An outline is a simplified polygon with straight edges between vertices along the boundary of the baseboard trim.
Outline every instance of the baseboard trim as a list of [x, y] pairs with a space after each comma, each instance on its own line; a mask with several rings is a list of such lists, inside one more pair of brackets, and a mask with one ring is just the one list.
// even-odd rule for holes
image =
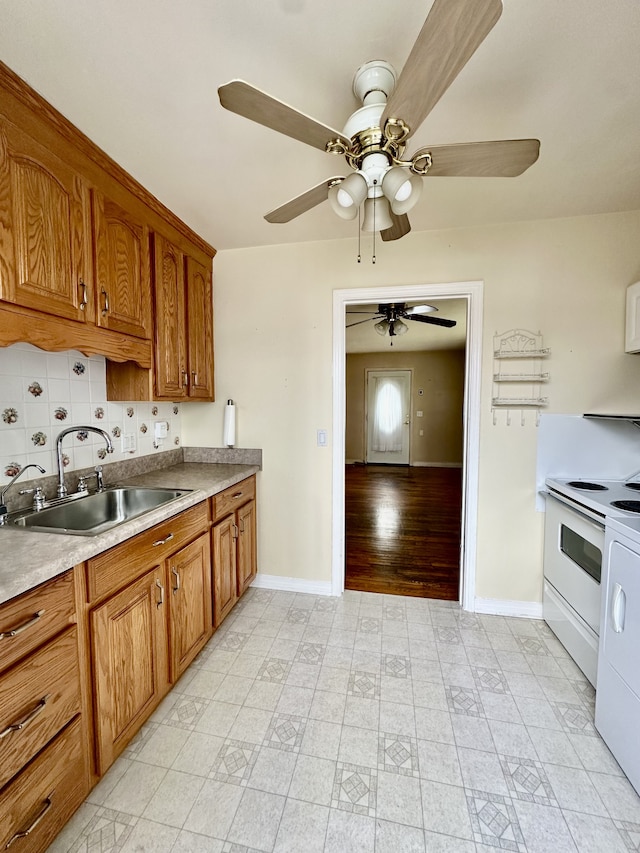
[[506, 600], [475, 598], [474, 605], [474, 612], [483, 614], [538, 619], [543, 619], [543, 614], [542, 603], [534, 602]]
[[332, 586], [331, 582], [321, 582], [289, 577], [269, 575], [262, 573], [258, 573], [251, 585], [255, 588], [266, 589], [328, 596], [332, 596]]
[[412, 467], [424, 467], [447, 468], [455, 468], [462, 469], [462, 463], [452, 462], [425, 462], [415, 461], [411, 463]]

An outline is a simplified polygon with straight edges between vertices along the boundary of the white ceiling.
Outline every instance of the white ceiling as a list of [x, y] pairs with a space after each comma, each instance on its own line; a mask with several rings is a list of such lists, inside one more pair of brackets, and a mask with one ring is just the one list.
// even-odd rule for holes
[[[430, 304], [438, 309], [434, 316], [455, 321], [457, 325], [450, 328], [408, 320], [402, 320], [409, 329], [405, 334], [391, 338], [387, 335], [382, 336], [375, 331], [374, 326], [380, 318], [372, 319], [378, 311], [378, 304], [349, 305], [346, 314], [346, 353], [399, 352], [456, 349], [464, 349], [466, 342], [466, 299], [416, 299], [407, 305]], [[348, 327], [353, 323], [357, 323], [362, 320], [367, 321], [354, 326]]]
[[[263, 214], [331, 175], [348, 174], [345, 162], [222, 110], [217, 99], [217, 86], [240, 77], [337, 129], [358, 105], [350, 89], [355, 68], [374, 57], [388, 60], [400, 71], [432, 1], [383, 3], [366, 0], [88, 0], [0, 0], [0, 57], [215, 247], [221, 249], [357, 236], [355, 223], [337, 219], [326, 203], [283, 226], [265, 223]], [[500, 21], [413, 138], [409, 151], [428, 144], [537, 136], [542, 143], [540, 160], [521, 177], [510, 179], [427, 178], [424, 194], [411, 215], [413, 231], [640, 208], [640, 2], [635, 0], [506, 0]]]

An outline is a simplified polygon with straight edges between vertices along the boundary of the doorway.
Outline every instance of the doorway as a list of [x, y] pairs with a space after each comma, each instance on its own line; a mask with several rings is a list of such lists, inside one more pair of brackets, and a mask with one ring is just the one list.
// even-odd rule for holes
[[366, 463], [371, 464], [408, 465], [410, 460], [411, 370], [366, 370]]
[[483, 283], [479, 281], [439, 284], [354, 289], [334, 291], [334, 310], [333, 329], [334, 333], [333, 434], [333, 506], [332, 593], [339, 596], [344, 590], [345, 529], [345, 447], [344, 442], [346, 418], [345, 384], [346, 354], [345, 313], [348, 307], [383, 301], [427, 301], [438, 298], [462, 299], [466, 302], [467, 330], [465, 365], [463, 456], [462, 479], [462, 529], [460, 563], [461, 568], [459, 599], [466, 610], [474, 610], [475, 588], [479, 430], [480, 416], [480, 383]]

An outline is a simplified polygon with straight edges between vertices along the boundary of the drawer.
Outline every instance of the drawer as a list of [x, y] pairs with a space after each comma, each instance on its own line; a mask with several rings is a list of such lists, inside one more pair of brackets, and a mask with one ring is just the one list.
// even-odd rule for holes
[[77, 628], [73, 627], [19, 663], [0, 678], [0, 789], [14, 776], [80, 711], [81, 706], [77, 638]]
[[212, 498], [213, 504], [213, 508], [214, 520], [218, 520], [231, 513], [250, 500], [255, 499], [256, 489], [255, 475], [246, 479], [216, 495]]
[[84, 799], [89, 789], [87, 764], [83, 750], [83, 731], [78, 717], [9, 785], [0, 794], [0, 850], [11, 849], [12, 853], [42, 853], [52, 841]]
[[93, 603], [118, 591], [167, 558], [207, 529], [209, 520], [207, 502], [203, 502], [135, 536], [112, 549], [101, 554], [87, 562], [87, 580], [88, 600]]
[[0, 606], [0, 671], [6, 669], [60, 631], [66, 626], [75, 622], [75, 606], [73, 572], [69, 571], [64, 574]]

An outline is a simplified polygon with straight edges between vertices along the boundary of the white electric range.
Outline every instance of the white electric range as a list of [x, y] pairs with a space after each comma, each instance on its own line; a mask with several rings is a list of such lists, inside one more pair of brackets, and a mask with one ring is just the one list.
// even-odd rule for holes
[[640, 729], [640, 667], [637, 660], [640, 647], [640, 480], [635, 476], [627, 480], [568, 480], [546, 479], [547, 501], [545, 526], [544, 593], [544, 618], [597, 690], [595, 725], [635, 788], [640, 794], [640, 739], [630, 735]]

